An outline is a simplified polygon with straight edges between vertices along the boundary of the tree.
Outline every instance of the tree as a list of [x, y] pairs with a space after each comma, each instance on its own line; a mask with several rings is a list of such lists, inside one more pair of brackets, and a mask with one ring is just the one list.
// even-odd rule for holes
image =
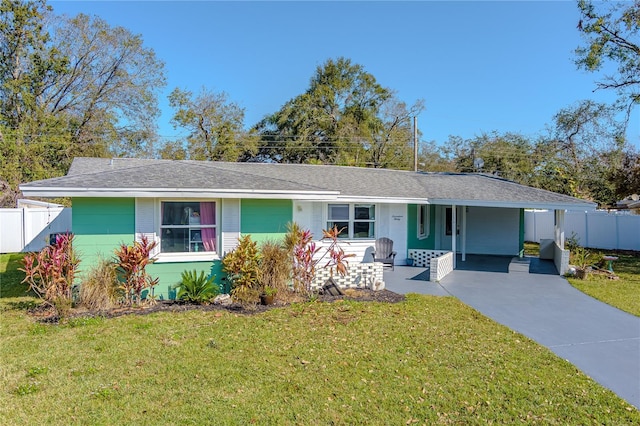
[[589, 71], [596, 71], [601, 69], [606, 62], [612, 62], [617, 64], [616, 74], [606, 75], [603, 80], [597, 83], [598, 88], [616, 90], [622, 98], [626, 98], [627, 114], [636, 105], [640, 104], [640, 0], [634, 0], [630, 2], [619, 3], [601, 2], [595, 3], [590, 0], [578, 0], [578, 6], [580, 13], [579, 30], [583, 35], [587, 45], [576, 49], [577, 59], [576, 63], [579, 67]]
[[297, 163], [341, 164], [346, 165], [405, 168], [409, 167], [412, 136], [410, 117], [419, 113], [424, 108], [421, 101], [410, 107], [396, 98], [391, 90], [381, 86], [371, 74], [365, 71], [363, 67], [344, 58], [330, 59], [316, 69], [306, 92], [290, 100], [277, 112], [266, 118], [256, 126], [262, 138], [263, 146], [257, 156], [258, 160]]
[[55, 16], [44, 0], [25, 1], [2, 0], [0, 7], [0, 128], [3, 133], [0, 156], [0, 177], [6, 202], [16, 196], [18, 183], [62, 175], [66, 172], [74, 156], [137, 155], [141, 153], [150, 153], [156, 136], [157, 92], [164, 85], [163, 64], [157, 60], [153, 51], [144, 47], [140, 36], [120, 27], [113, 28], [99, 18], [82, 15], [72, 18]]
[[611, 179], [615, 186], [615, 194], [618, 200], [622, 199], [633, 194], [640, 194], [640, 153], [631, 149], [630, 149], [625, 152], [620, 168], [614, 171]]
[[547, 135], [534, 140], [516, 133], [498, 133], [484, 134], [471, 139], [451, 136], [440, 152], [429, 149], [433, 169], [448, 165], [456, 172], [478, 172], [489, 173], [522, 184], [591, 200], [603, 206], [614, 204], [616, 197], [616, 182], [620, 181], [619, 186], [627, 185], [621, 176], [633, 167], [622, 168], [624, 152], [628, 149], [624, 139], [623, 126], [615, 120], [617, 108], [589, 101], [583, 101], [575, 105], [561, 110], [554, 117], [554, 122]]
[[447, 151], [442, 147], [437, 145], [435, 141], [430, 141], [419, 145], [418, 166], [419, 170], [429, 172], [455, 172], [455, 166], [451, 158], [447, 155]]
[[170, 106], [176, 110], [172, 120], [174, 127], [183, 127], [189, 132], [186, 141], [190, 158], [196, 160], [207, 160], [238, 161], [246, 156], [252, 156], [256, 151], [257, 140], [254, 136], [245, 134], [243, 129], [244, 117], [244, 109], [237, 104], [228, 100], [227, 94], [223, 92], [217, 93], [203, 88], [195, 98], [192, 92], [176, 88], [169, 96]]
[[404, 102], [398, 101], [393, 97], [383, 102], [381, 106], [379, 116], [375, 119], [370, 120], [364, 128], [365, 132], [363, 144], [366, 152], [368, 153], [367, 160], [368, 165], [375, 167], [401, 169], [407, 169], [411, 168], [413, 156], [413, 135], [412, 118], [419, 114], [424, 108], [423, 102], [419, 100], [409, 109]]
[[184, 160], [188, 157], [186, 149], [180, 141], [166, 141], [163, 145], [158, 151], [157, 156], [163, 159], [180, 160]]
[[29, 1], [9, 0], [2, 0], [0, 8], [0, 118], [3, 124], [12, 129], [17, 129], [23, 121], [35, 112], [38, 100], [46, 88], [67, 65], [67, 59], [55, 48], [50, 45], [51, 36], [43, 26], [50, 18], [50, 9], [44, 0]]
[[51, 176], [51, 171], [56, 170], [68, 154], [68, 137], [62, 132], [63, 122], [47, 114], [39, 105], [40, 98], [50, 83], [66, 67], [67, 61], [56, 48], [50, 45], [50, 35], [43, 26], [50, 20], [50, 8], [42, 1], [23, 1], [3, 0], [0, 4], [0, 184], [2, 190], [0, 206], [14, 207], [16, 199], [19, 195], [18, 186], [21, 182]]
[[483, 134], [474, 138], [465, 140], [459, 137], [450, 137], [445, 151], [454, 164], [457, 172], [480, 172], [492, 174], [526, 185], [535, 185], [535, 178], [534, 170], [536, 166], [533, 145], [530, 140], [520, 134], [507, 132], [503, 134], [495, 132], [489, 134]]
[[541, 163], [539, 167], [547, 171], [553, 171], [557, 179], [563, 180], [562, 185], [553, 184], [548, 188], [559, 192], [592, 200], [604, 205], [615, 202], [614, 188], [609, 178], [612, 172], [619, 168], [626, 145], [623, 124], [616, 121], [617, 107], [586, 100], [558, 112], [554, 117], [554, 122], [548, 137], [542, 140], [537, 146]]
[[78, 144], [83, 145], [98, 144], [104, 140], [108, 149], [123, 150], [127, 154], [139, 152], [151, 153], [151, 148], [143, 146], [153, 141], [156, 135], [156, 119], [159, 114], [157, 98], [160, 89], [165, 86], [164, 63], [157, 58], [153, 50], [144, 47], [142, 37], [122, 27], [110, 27], [104, 20], [80, 14], [73, 18], [59, 18], [52, 40], [57, 49], [68, 58], [68, 65], [42, 96], [41, 104], [47, 112], [57, 116], [61, 114], [69, 116], [69, 125]]

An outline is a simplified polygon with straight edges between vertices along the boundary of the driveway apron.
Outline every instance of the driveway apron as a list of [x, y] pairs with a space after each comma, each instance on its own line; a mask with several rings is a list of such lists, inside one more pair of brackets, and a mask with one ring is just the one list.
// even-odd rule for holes
[[[439, 283], [444, 291], [496, 321], [538, 342], [573, 364], [586, 374], [636, 407], [640, 409], [640, 319], [596, 300], [575, 289], [562, 276], [515, 272], [484, 272], [464, 270], [454, 270]], [[410, 292], [434, 294], [434, 283], [419, 285], [413, 280]], [[395, 291], [393, 282], [388, 290]], [[402, 292], [407, 288], [397, 288]]]

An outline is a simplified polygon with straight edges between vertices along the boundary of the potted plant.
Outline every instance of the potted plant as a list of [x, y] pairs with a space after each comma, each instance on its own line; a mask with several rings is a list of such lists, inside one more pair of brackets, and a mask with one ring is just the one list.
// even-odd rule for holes
[[270, 305], [274, 303], [274, 298], [277, 292], [277, 290], [270, 286], [266, 285], [263, 287], [263, 291], [260, 297], [261, 297], [261, 303], [264, 305]]
[[593, 263], [593, 259], [590, 251], [582, 247], [578, 246], [574, 249], [573, 258], [573, 262], [576, 267], [576, 277], [580, 279], [586, 279], [591, 268], [591, 264]]

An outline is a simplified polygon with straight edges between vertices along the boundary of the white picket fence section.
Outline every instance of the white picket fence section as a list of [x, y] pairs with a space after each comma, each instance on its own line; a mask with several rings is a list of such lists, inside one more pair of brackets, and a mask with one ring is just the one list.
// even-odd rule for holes
[[[640, 251], [640, 215], [622, 214], [611, 213], [603, 211], [566, 211], [565, 216], [565, 234], [567, 238], [575, 234], [581, 246], [593, 248], [631, 250]], [[554, 239], [554, 211], [525, 211], [525, 241], [540, 242], [541, 239]]]
[[6, 208], [0, 209], [0, 253], [8, 253], [38, 251], [49, 244], [49, 234], [71, 232], [72, 215], [71, 208], [57, 207], [22, 207], [18, 208]]

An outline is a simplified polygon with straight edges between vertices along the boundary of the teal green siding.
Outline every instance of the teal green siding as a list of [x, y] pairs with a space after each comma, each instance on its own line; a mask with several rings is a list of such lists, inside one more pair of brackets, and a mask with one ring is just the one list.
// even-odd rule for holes
[[176, 292], [175, 285], [181, 282], [181, 272], [194, 270], [198, 273], [203, 272], [208, 275], [215, 275], [215, 281], [220, 287], [224, 275], [221, 268], [221, 261], [204, 261], [202, 262], [184, 262], [156, 263], [152, 264], [147, 267], [147, 272], [154, 278], [159, 277], [159, 284], [154, 288], [154, 293], [160, 300], [169, 299], [174, 299]]
[[271, 200], [243, 199], [241, 202], [241, 235], [251, 234], [252, 240], [258, 242], [269, 240], [281, 240], [285, 235], [287, 231], [286, 224], [292, 221], [293, 215], [293, 206], [291, 200]]
[[435, 205], [429, 205], [429, 227], [430, 231], [428, 237], [420, 240], [417, 235], [417, 225], [418, 221], [417, 208], [417, 204], [410, 204], [406, 207], [408, 208], [407, 217], [407, 249], [435, 249]]
[[[72, 228], [75, 235], [74, 245], [81, 258], [81, 273], [89, 270], [101, 259], [112, 259], [116, 248], [122, 243], [131, 244], [135, 241], [135, 198], [74, 198], [72, 212]], [[222, 277], [220, 262], [184, 262], [151, 264], [147, 268], [148, 273], [154, 278], [159, 277], [159, 283], [154, 289], [154, 294], [161, 299], [171, 298], [175, 296], [174, 284], [180, 282], [181, 273], [186, 270], [192, 270], [203, 271], [207, 274], [214, 274], [218, 283]]]
[[[75, 247], [81, 259], [81, 273], [89, 270], [101, 259], [112, 259], [116, 248], [122, 243], [131, 244], [135, 241], [135, 198], [73, 198], [72, 227], [75, 236]], [[286, 224], [292, 220], [293, 209], [292, 200], [255, 200], [247, 199], [241, 201], [241, 234], [251, 234], [254, 241], [281, 240], [286, 233]], [[148, 266], [147, 271], [154, 278], [159, 278], [159, 283], [154, 290], [154, 294], [161, 299], [175, 298], [175, 285], [181, 281], [181, 272], [189, 270], [203, 271], [207, 274], [215, 275], [217, 284], [223, 284], [223, 274], [220, 261], [205, 261], [201, 262], [179, 262], [157, 263]]]
[[80, 271], [85, 272], [98, 262], [98, 258], [112, 259], [115, 248], [123, 242], [130, 244], [134, 242], [135, 234], [135, 200], [131, 198], [73, 198], [72, 203], [72, 229], [75, 236], [74, 245], [81, 258]]

